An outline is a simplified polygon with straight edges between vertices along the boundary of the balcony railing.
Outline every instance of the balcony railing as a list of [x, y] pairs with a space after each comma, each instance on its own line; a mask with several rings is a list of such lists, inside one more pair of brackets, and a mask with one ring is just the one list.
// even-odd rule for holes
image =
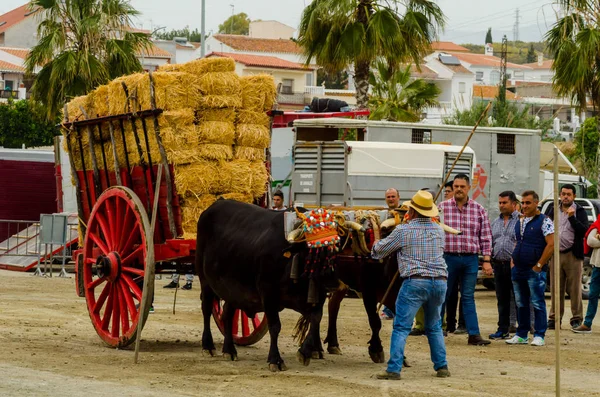
[[295, 93], [287, 94], [281, 93], [278, 95], [277, 102], [280, 104], [299, 105], [303, 105], [307, 104], [306, 100], [307, 101], [305, 93]]
[[9, 98], [15, 99], [19, 99], [19, 91], [7, 90], [0, 90], [0, 98], [5, 99], [11, 99]]

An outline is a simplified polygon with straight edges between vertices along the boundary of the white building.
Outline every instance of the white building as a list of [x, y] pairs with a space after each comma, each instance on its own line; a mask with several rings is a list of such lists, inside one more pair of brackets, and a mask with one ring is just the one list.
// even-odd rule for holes
[[254, 21], [250, 22], [249, 29], [249, 37], [255, 38], [278, 39], [289, 39], [293, 37], [296, 29], [292, 27], [277, 21], [271, 20], [267, 21]]
[[526, 73], [526, 81], [537, 82], [544, 82], [548, 83], [552, 81], [554, 75], [554, 71], [552, 70], [553, 60], [544, 60], [543, 55], [539, 54], [537, 62], [525, 64], [523, 65], [532, 69]]

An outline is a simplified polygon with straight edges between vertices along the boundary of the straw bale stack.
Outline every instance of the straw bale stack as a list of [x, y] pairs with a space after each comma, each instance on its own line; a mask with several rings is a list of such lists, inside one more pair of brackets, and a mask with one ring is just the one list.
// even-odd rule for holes
[[242, 108], [246, 110], [250, 110], [258, 112], [264, 112], [272, 109], [276, 99], [276, 91], [273, 76], [265, 74], [259, 74], [261, 75], [245, 76], [241, 77], [240, 80], [242, 92]]

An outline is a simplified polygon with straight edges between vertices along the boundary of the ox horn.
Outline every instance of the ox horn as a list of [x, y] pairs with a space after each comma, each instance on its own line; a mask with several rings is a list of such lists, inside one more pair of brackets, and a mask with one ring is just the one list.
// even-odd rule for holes
[[287, 239], [289, 243], [296, 243], [302, 234], [303, 230], [301, 228], [293, 230], [289, 233]]
[[381, 223], [380, 228], [382, 229], [386, 229], [397, 226], [395, 218], [389, 218]]
[[345, 226], [347, 229], [351, 229], [355, 231], [364, 233], [365, 232], [365, 228], [361, 225], [359, 223], [347, 220], [346, 222], [345, 220]]

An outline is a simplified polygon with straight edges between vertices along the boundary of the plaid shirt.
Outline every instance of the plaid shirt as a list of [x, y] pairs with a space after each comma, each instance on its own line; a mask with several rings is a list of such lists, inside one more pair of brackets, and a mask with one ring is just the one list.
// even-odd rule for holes
[[492, 258], [497, 261], [507, 262], [511, 260], [511, 256], [516, 244], [516, 239], [515, 226], [519, 220], [519, 211], [514, 211], [511, 215], [507, 223], [505, 225], [503, 215], [501, 215], [493, 221], [491, 225], [492, 235]]
[[388, 237], [379, 241], [373, 246], [371, 255], [373, 259], [381, 259], [396, 251], [400, 277], [405, 278], [417, 275], [431, 277], [447, 276], [447, 268], [443, 257], [444, 239], [444, 232], [441, 227], [427, 218], [416, 218], [405, 224], [397, 226]]
[[481, 205], [470, 198], [461, 210], [459, 209], [454, 198], [452, 198], [441, 203], [439, 207], [443, 214], [443, 222], [447, 225], [458, 230], [463, 231], [461, 235], [446, 234], [445, 253], [452, 253], [476, 254], [480, 253], [485, 256], [490, 256], [492, 243], [492, 238], [490, 225], [487, 213]]

